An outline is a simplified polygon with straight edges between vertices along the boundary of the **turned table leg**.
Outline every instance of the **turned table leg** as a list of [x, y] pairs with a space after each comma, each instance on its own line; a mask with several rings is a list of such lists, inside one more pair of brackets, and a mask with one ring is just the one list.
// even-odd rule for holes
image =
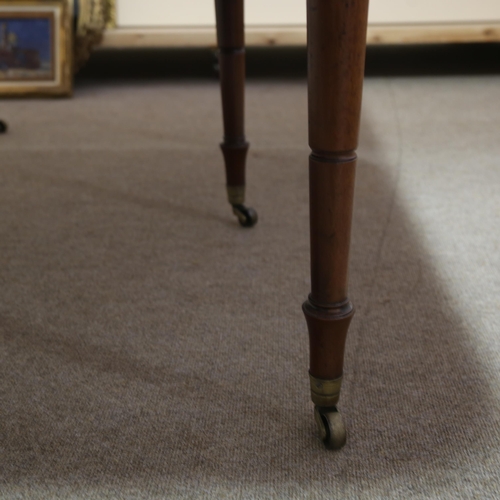
[[312, 151], [309, 162], [310, 178], [311, 294], [303, 306], [308, 326], [310, 342], [310, 378], [312, 399], [315, 405], [315, 417], [323, 440], [330, 448], [340, 448], [345, 444], [346, 436], [345, 429], [336, 407], [339, 399], [343, 370], [343, 360], [347, 331], [354, 312], [353, 307], [347, 296], [348, 264], [356, 159], [365, 57], [368, 0], [307, 0], [308, 30], [309, 145]]
[[254, 209], [244, 206], [245, 190], [245, 176], [246, 158], [249, 145], [245, 138], [244, 127], [244, 97], [245, 75], [244, 22], [244, 0], [215, 0], [217, 27], [217, 39], [219, 51], [219, 60], [224, 129], [224, 139], [221, 145], [225, 163], [228, 199], [241, 225], [245, 227], [252, 227], [257, 221], [257, 215]]

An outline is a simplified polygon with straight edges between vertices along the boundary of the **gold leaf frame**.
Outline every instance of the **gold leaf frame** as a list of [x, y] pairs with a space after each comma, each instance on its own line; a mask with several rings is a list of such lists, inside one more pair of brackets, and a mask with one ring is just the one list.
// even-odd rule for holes
[[116, 0], [78, 0], [79, 8], [75, 37], [74, 52], [74, 71], [77, 72], [87, 62], [94, 47], [100, 44], [105, 29], [114, 27], [116, 24]]
[[33, 19], [50, 17], [53, 29], [51, 33], [52, 65], [51, 71], [53, 79], [20, 77], [16, 79], [12, 78], [0, 78], [0, 96], [4, 97], [46, 95], [59, 96], [66, 96], [72, 93], [73, 44], [72, 33], [73, 12], [72, 3], [67, 0], [0, 0], [0, 16], [5, 19], [26, 18], [33, 18]]

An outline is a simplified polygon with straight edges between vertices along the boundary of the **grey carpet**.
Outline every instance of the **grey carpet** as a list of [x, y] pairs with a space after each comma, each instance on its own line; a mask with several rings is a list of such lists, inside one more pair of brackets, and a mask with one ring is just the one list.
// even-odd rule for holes
[[500, 234], [500, 140], [500, 76], [492, 76], [373, 78], [366, 80], [352, 245], [351, 296], [357, 307], [347, 346], [345, 384], [340, 405], [348, 427], [348, 445], [339, 453], [325, 451], [316, 436], [308, 390], [306, 329], [300, 306], [308, 292], [307, 122], [305, 81], [251, 81], [248, 86], [247, 129], [252, 146], [249, 158], [248, 199], [260, 214], [259, 225], [250, 231], [238, 227], [225, 200], [222, 160], [217, 145], [222, 131], [216, 81], [132, 81], [82, 84], [73, 100], [1, 102], [1, 115], [10, 123], [11, 134], [0, 138], [0, 372], [0, 495], [1, 499], [322, 498], [496, 498], [500, 489]]

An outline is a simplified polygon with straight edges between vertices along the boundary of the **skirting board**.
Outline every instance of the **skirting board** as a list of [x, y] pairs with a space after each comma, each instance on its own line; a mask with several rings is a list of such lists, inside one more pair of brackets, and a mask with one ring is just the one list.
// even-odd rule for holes
[[[368, 29], [367, 44], [405, 44], [438, 43], [500, 42], [500, 22], [480, 24], [402, 25], [370, 25]], [[101, 48], [157, 48], [180, 47], [216, 47], [215, 28], [173, 28], [117, 28], [106, 31]], [[306, 42], [306, 30], [305, 26], [259, 27], [246, 26], [246, 46], [304, 46]]]

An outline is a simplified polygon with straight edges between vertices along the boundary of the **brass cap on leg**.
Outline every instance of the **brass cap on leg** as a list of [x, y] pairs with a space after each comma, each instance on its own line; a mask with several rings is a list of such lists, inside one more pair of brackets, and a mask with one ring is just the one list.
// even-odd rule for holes
[[321, 407], [332, 407], [336, 406], [339, 400], [342, 382], [342, 377], [334, 380], [325, 380], [316, 378], [311, 375], [310, 374], [311, 397], [314, 404]]
[[245, 200], [245, 186], [227, 186], [228, 201], [232, 205], [243, 205]]

